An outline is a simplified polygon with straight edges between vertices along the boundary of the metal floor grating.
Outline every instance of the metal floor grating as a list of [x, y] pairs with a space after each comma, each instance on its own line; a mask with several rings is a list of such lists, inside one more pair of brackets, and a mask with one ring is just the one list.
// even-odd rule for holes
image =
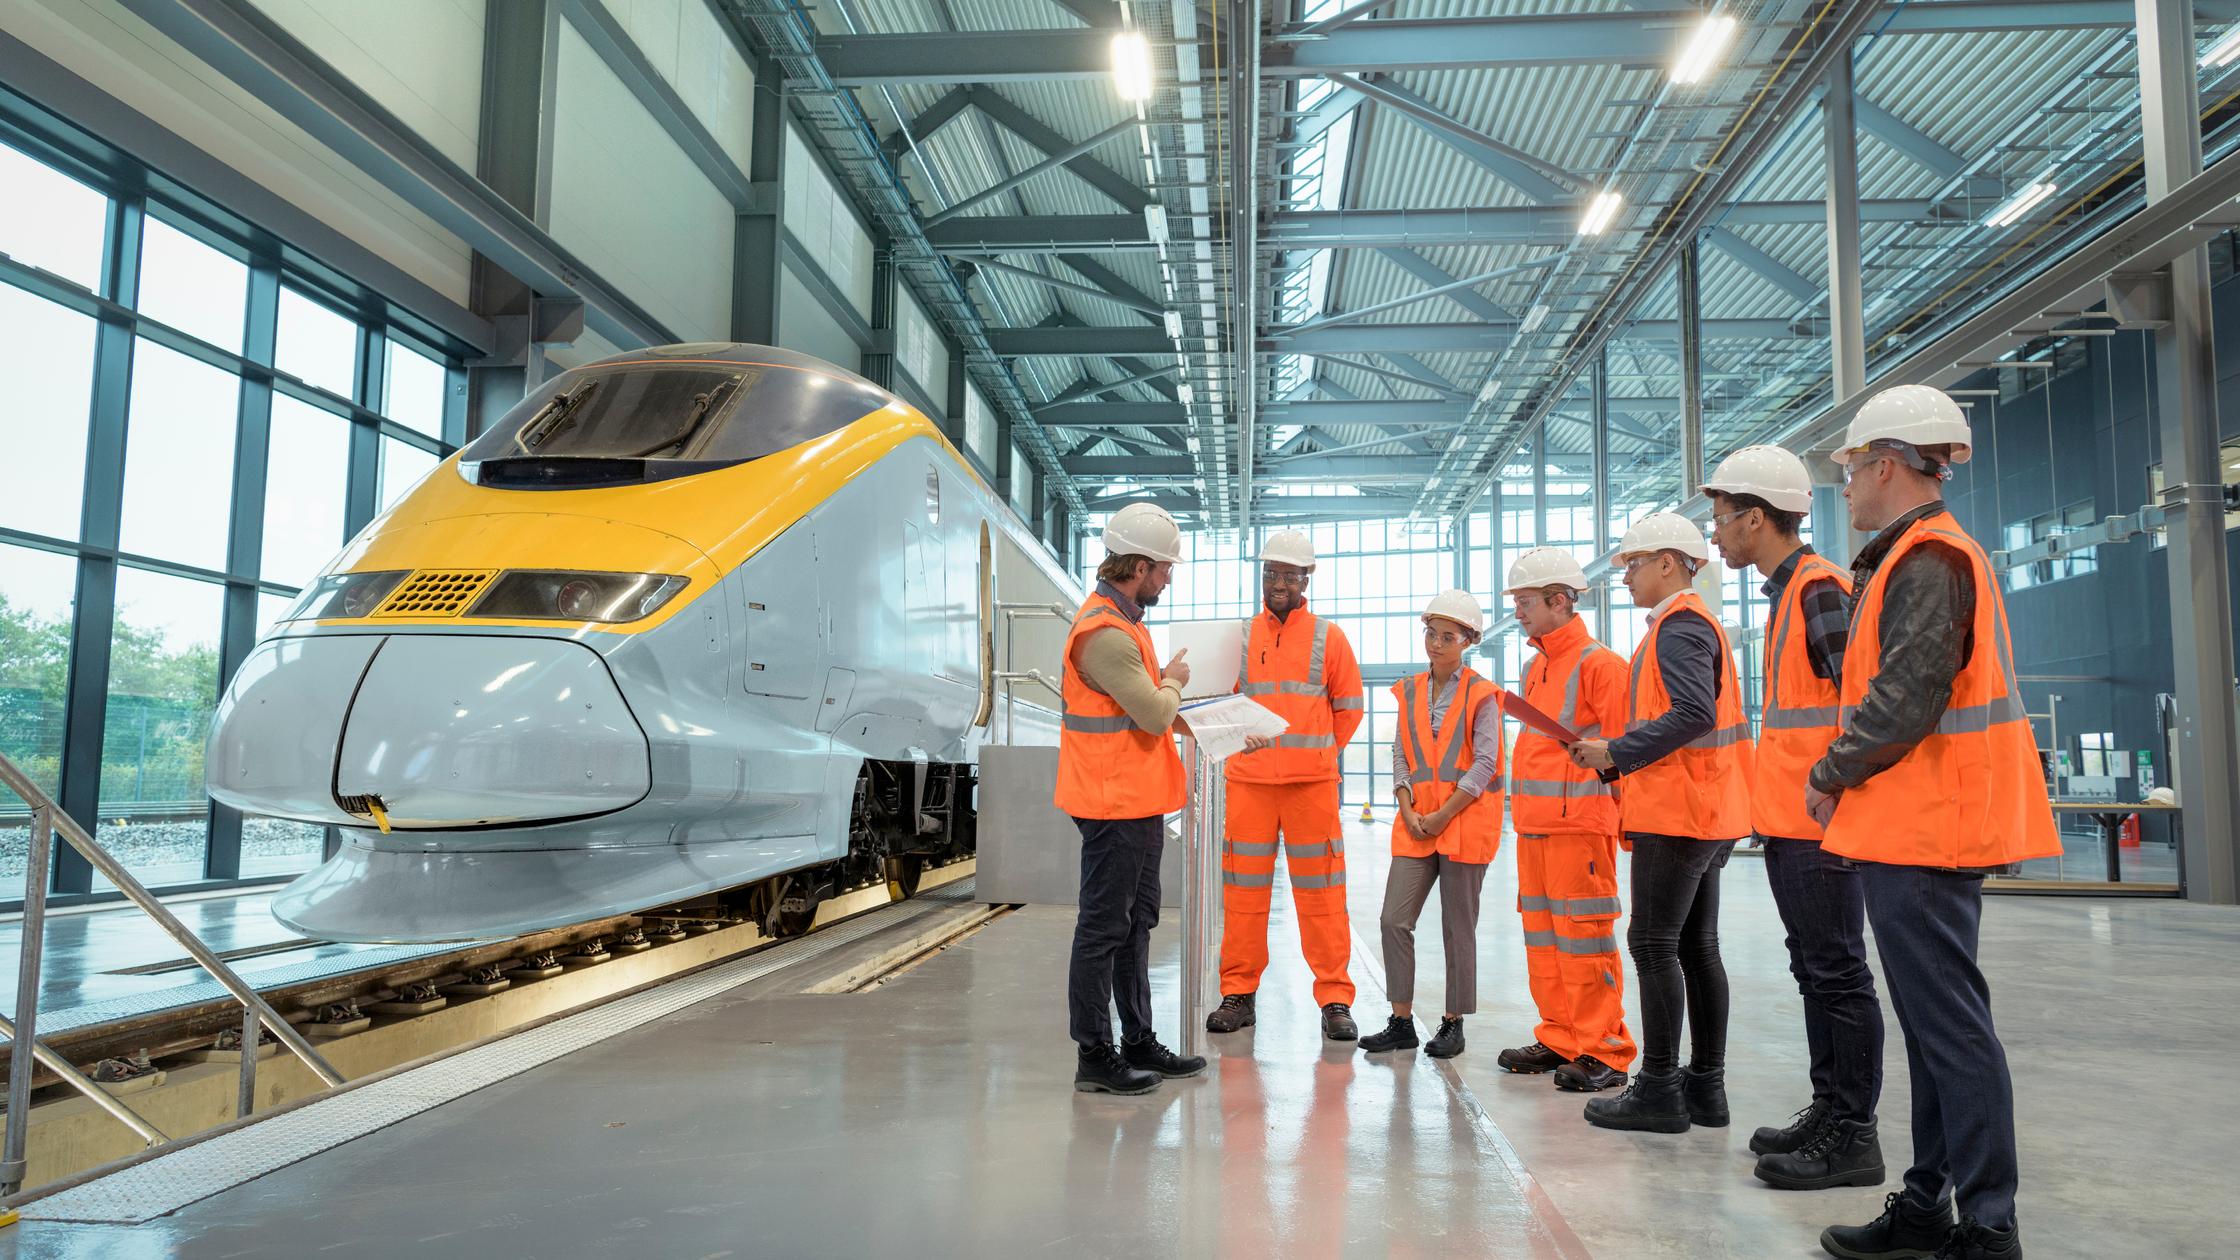
[[969, 878], [709, 969], [382, 1080], [338, 1094], [22, 1205], [23, 1219], [61, 1222], [135, 1224], [159, 1217], [598, 1042], [629, 1031], [741, 985], [953, 903], [969, 900], [976, 878]]

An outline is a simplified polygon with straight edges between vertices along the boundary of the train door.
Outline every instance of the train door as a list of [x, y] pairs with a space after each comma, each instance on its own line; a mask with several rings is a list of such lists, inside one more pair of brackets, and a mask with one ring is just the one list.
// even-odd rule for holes
[[809, 698], [821, 663], [820, 598], [815, 532], [805, 520], [792, 526], [749, 559], [742, 571], [744, 688], [748, 693], [793, 699]]

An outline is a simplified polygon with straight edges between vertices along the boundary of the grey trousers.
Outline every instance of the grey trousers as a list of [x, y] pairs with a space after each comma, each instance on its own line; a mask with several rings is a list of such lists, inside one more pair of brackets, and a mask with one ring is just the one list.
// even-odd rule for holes
[[1442, 942], [1446, 971], [1445, 1013], [1459, 1016], [1474, 1013], [1477, 1005], [1476, 931], [1487, 864], [1460, 863], [1441, 855], [1424, 858], [1393, 856], [1380, 918], [1388, 995], [1393, 1002], [1412, 1004], [1416, 980], [1415, 925], [1435, 882], [1438, 886], [1442, 913]]

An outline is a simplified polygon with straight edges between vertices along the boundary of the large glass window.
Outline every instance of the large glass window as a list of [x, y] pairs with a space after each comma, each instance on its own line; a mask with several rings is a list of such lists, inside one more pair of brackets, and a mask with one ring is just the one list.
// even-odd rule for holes
[[448, 380], [442, 365], [393, 339], [387, 344], [385, 412], [394, 419], [427, 436], [441, 438]]
[[[71, 557], [0, 543], [0, 752], [25, 769], [34, 782], [51, 794], [59, 790], [77, 563]], [[18, 896], [27, 851], [29, 806], [0, 787], [0, 897]]]
[[240, 377], [144, 339], [136, 344], [127, 439], [126, 478], [120, 540], [124, 551], [219, 571], [226, 569]]
[[237, 353], [242, 348], [247, 297], [248, 265], [153, 215], [144, 221], [138, 308], [142, 314], [209, 343]]
[[[0, 526], [63, 539], [79, 538], [96, 326], [94, 319], [0, 283], [0, 447], [14, 472], [0, 498]], [[0, 196], [0, 216], [5, 214], [14, 196]], [[11, 151], [0, 147], [0, 167]]]
[[273, 399], [268, 458], [260, 576], [265, 580], [299, 587], [308, 583], [343, 544], [348, 464], [349, 424], [343, 417], [283, 395]]
[[209, 807], [204, 787], [204, 747], [219, 688], [218, 646], [224, 591], [218, 584], [185, 579], [124, 566], [118, 574], [102, 754], [99, 825], [101, 842], [146, 884], [161, 885], [199, 880], [204, 871]]
[[290, 288], [281, 288], [277, 317], [275, 367], [307, 384], [344, 398], [353, 397], [356, 383], [359, 328], [353, 321]]
[[382, 449], [378, 498], [380, 509], [385, 510], [421, 481], [440, 461], [439, 457], [415, 445], [400, 440], [384, 438]]
[[0, 198], [0, 251], [19, 263], [52, 273], [90, 290], [99, 289], [105, 243], [107, 199], [99, 192], [10, 147], [0, 143], [0, 186], [9, 192]]

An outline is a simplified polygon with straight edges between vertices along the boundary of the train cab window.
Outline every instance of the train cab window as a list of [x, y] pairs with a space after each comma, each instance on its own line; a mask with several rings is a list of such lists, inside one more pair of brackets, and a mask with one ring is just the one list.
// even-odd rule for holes
[[726, 467], [766, 456], [832, 432], [890, 404], [874, 387], [839, 376], [782, 365], [725, 362], [659, 363], [640, 362], [564, 374], [531, 395], [460, 453], [460, 471], [470, 482], [503, 488], [558, 489], [651, 482]]

